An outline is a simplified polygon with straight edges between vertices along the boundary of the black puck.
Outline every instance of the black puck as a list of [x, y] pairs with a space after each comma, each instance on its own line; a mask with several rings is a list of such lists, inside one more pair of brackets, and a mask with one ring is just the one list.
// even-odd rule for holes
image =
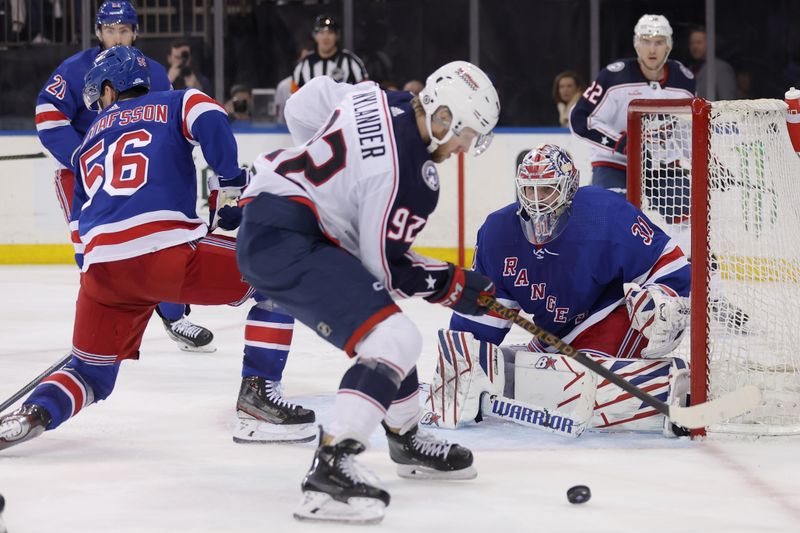
[[575, 504], [581, 504], [586, 502], [590, 500], [591, 496], [591, 492], [588, 486], [582, 485], [578, 485], [570, 488], [567, 492], [567, 497], [570, 503]]
[[1, 493], [0, 496], [0, 513], [2, 513], [4, 509], [5, 502], [4, 498]]

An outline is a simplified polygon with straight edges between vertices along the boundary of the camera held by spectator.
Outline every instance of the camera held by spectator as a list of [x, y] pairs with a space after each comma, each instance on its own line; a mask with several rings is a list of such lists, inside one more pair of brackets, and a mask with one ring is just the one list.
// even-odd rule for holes
[[186, 40], [176, 40], [171, 43], [170, 47], [170, 51], [167, 57], [167, 62], [169, 66], [168, 77], [174, 89], [194, 88], [208, 93], [212, 88], [208, 79], [192, 67], [192, 54], [190, 42]]
[[250, 88], [244, 85], [238, 84], [232, 87], [230, 91], [231, 98], [225, 102], [225, 108], [231, 122], [237, 120], [252, 120], [252, 94]]

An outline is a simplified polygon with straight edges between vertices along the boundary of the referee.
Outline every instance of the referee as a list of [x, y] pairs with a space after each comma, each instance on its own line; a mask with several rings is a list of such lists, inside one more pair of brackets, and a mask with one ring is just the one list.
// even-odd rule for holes
[[339, 25], [330, 15], [319, 15], [315, 20], [312, 35], [316, 43], [316, 50], [308, 55], [298, 63], [294, 70], [292, 78], [292, 92], [295, 92], [312, 78], [323, 75], [329, 76], [338, 82], [343, 82], [354, 84], [369, 78], [368, 77], [364, 64], [356, 55], [349, 51], [338, 47], [338, 41], [340, 36]]

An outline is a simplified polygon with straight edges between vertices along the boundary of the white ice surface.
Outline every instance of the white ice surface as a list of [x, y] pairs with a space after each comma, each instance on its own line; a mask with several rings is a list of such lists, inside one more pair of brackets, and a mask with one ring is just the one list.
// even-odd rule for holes
[[[234, 405], [240, 381], [242, 323], [248, 306], [239, 308], [195, 306], [191, 319], [214, 330], [217, 353], [193, 354], [178, 351], [157, 320], [151, 321], [143, 342], [141, 360], [123, 363], [114, 394], [43, 437], [0, 453], [0, 491], [6, 498], [5, 520], [10, 533], [109, 532], [217, 532], [358, 531], [359, 527], [294, 522], [291, 512], [299, 499], [299, 484], [310, 463], [314, 445], [240, 445], [231, 441]], [[381, 477], [393, 498], [382, 525], [369, 527], [383, 531], [500, 532], [800, 532], [800, 441], [791, 438], [695, 442], [652, 434], [610, 434], [588, 432], [574, 441], [493, 420], [467, 429], [446, 433], [448, 438], [470, 446], [476, 454], [477, 479], [469, 482], [413, 482], [396, 477], [381, 434], [376, 432], [362, 461]], [[0, 267], [0, 399], [4, 399], [62, 356], [69, 349], [79, 273], [72, 266], [40, 267]], [[323, 423], [330, 418], [332, 397], [349, 360], [299, 324], [284, 380], [287, 395], [314, 409]], [[427, 382], [434, 368], [435, 331], [447, 324], [449, 312], [419, 299], [400, 303], [423, 332], [426, 346], [419, 366], [421, 379]], [[584, 483], [592, 489], [592, 500], [580, 506], [567, 503], [566, 489]], [[511, 340], [525, 340], [524, 332], [513, 331]]]

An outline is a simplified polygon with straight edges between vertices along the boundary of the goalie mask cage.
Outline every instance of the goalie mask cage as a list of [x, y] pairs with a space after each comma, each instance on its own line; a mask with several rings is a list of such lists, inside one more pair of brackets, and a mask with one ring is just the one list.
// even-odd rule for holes
[[[628, 199], [678, 242], [691, 261], [691, 325], [676, 353], [691, 363], [691, 402], [697, 404], [752, 383], [763, 392], [763, 403], [750, 413], [708, 428], [707, 432], [770, 435], [800, 434], [800, 325], [794, 322], [800, 314], [800, 160], [791, 145], [786, 126], [786, 103], [778, 100], [753, 100], [710, 102], [698, 98], [673, 100], [634, 100], [628, 109]], [[692, 436], [705, 435], [701, 429]]]

